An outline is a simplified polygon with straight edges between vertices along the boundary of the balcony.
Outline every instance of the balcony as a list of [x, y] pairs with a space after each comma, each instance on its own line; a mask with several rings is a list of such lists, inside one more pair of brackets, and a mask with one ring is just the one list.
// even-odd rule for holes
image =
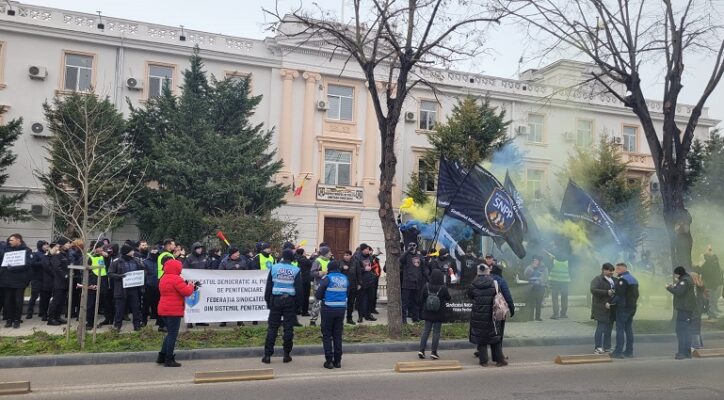
[[319, 184], [317, 185], [316, 196], [316, 200], [331, 201], [353, 203], [362, 203], [364, 199], [364, 188], [356, 186], [340, 186]]
[[650, 154], [634, 153], [630, 153], [622, 152], [622, 161], [628, 163], [627, 168], [630, 170], [650, 172], [656, 171], [655, 170], [653, 159]]

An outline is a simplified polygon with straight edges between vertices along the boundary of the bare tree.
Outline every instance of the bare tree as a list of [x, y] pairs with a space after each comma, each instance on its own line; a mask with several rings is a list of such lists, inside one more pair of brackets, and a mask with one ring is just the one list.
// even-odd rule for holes
[[[77, 93], [61, 98], [55, 98], [52, 104], [44, 103], [44, 112], [53, 136], [46, 148], [47, 152], [48, 171], [34, 171], [44, 187], [50, 209], [56, 219], [56, 225], [66, 226], [65, 231], [74, 233], [87, 246], [95, 235], [109, 230], [120, 222], [134, 194], [140, 189], [141, 181], [132, 174], [133, 159], [131, 153], [129, 138], [125, 137], [123, 117], [108, 99], [101, 99], [95, 94], [82, 94]], [[82, 291], [79, 315], [78, 338], [80, 345], [84, 348], [89, 277], [89, 268], [84, 268], [82, 279]], [[88, 255], [84, 254], [84, 265], [88, 265]]]
[[[663, 216], [669, 235], [672, 261], [673, 265], [691, 266], [692, 237], [690, 227], [692, 220], [684, 202], [686, 161], [704, 105], [724, 74], [724, 42], [719, 35], [721, 27], [716, 19], [714, 2], [707, 0], [678, 1], [676, 7], [671, 0], [654, 1], [636, 0], [498, 0], [501, 7], [527, 25], [531, 36], [551, 38], [546, 52], [555, 48], [575, 51], [596, 66], [590, 72], [589, 80], [596, 82], [627, 107], [639, 118], [653, 159], [663, 201]], [[679, 102], [685, 58], [697, 52], [713, 54], [714, 65], [709, 76], [697, 78], [707, 80], [706, 85], [683, 127], [676, 122], [683, 119]], [[663, 75], [663, 104], [658, 110], [645, 98], [642, 88], [642, 66], [648, 62], [666, 69]], [[652, 117], [652, 110], [663, 113], [663, 126], [660, 133]]]
[[338, 21], [334, 15], [319, 8], [312, 10], [299, 9], [284, 15], [277, 10], [264, 10], [274, 19], [272, 27], [281, 37], [298, 39], [299, 46], [315, 49], [324, 48], [355, 62], [363, 74], [373, 103], [381, 139], [380, 185], [378, 197], [379, 203], [379, 216], [384, 234], [386, 253], [386, 264], [388, 292], [389, 332], [392, 337], [400, 337], [402, 320], [399, 277], [400, 235], [394, 213], [392, 192], [397, 163], [395, 151], [396, 131], [405, 100], [412, 89], [419, 85], [435, 88], [418, 73], [421, 67], [448, 67], [457, 60], [473, 58], [483, 50], [484, 28], [491, 22], [498, 22], [503, 14], [490, 6], [486, 0], [352, 0], [353, 13], [349, 21]]

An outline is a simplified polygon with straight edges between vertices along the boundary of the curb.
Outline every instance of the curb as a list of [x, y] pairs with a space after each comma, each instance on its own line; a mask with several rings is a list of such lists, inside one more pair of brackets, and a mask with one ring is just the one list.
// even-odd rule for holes
[[[56, 355], [30, 356], [16, 356], [0, 357], [0, 369], [8, 368], [50, 367], [59, 366], [116, 364], [121, 363], [151, 363], [155, 361], [158, 353], [150, 351], [144, 352], [98, 353], [83, 353]], [[261, 358], [264, 351], [263, 347], [250, 347], [246, 348], [223, 348], [180, 350], [176, 353], [177, 360], [198, 360], [252, 358]], [[573, 336], [567, 337], [520, 338], [505, 338], [505, 347], [562, 346], [591, 344], [592, 336]], [[419, 342], [407, 342], [381, 343], [344, 343], [344, 350], [345, 354], [354, 354], [396, 352], [418, 352]], [[676, 343], [676, 336], [672, 334], [640, 334], [635, 336], [638, 343]], [[323, 349], [321, 345], [295, 345], [293, 352], [295, 356], [324, 355]], [[440, 342], [439, 350], [447, 350], [474, 349], [473, 345], [466, 340], [449, 340]], [[702, 335], [705, 340], [724, 340], [724, 332], [710, 332]]]

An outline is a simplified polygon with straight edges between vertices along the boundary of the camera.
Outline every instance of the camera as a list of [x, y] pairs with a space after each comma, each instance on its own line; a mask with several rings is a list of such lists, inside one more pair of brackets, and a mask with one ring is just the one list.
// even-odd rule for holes
[[197, 281], [197, 282], [194, 283], [194, 288], [197, 289], [201, 287], [202, 287], [202, 283]]

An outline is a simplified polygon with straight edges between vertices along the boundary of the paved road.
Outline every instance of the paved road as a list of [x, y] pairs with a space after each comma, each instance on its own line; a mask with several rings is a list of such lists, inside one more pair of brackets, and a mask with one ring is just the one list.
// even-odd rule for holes
[[[556, 354], [573, 354], [589, 352], [589, 346], [545, 347], [523, 347], [506, 349], [511, 365], [505, 368], [479, 367], [468, 349], [441, 353], [442, 358], [460, 360], [464, 367], [463, 371], [403, 374], [392, 372], [394, 362], [416, 360], [415, 353], [360, 354], [344, 356], [342, 369], [330, 371], [321, 368], [322, 358], [318, 356], [296, 357], [291, 364], [282, 364], [280, 358], [273, 358], [275, 380], [267, 381], [196, 385], [191, 383], [195, 371], [261, 368], [262, 364], [256, 359], [186, 361], [181, 369], [165, 368], [150, 364], [133, 364], [0, 370], [0, 381], [30, 379], [34, 392], [29, 395], [5, 397], [9, 399], [65, 399], [92, 398], [114, 400], [171, 398], [175, 400], [224, 399], [286, 400], [327, 399], [456, 399], [549, 399], [554, 400], [597, 399], [719, 399], [724, 398], [724, 359], [699, 359], [674, 361], [672, 344], [642, 344], [636, 347], [637, 358], [597, 365], [577, 366], [558, 366], [551, 362]], [[708, 342], [707, 347], [724, 347], [724, 341]]]

